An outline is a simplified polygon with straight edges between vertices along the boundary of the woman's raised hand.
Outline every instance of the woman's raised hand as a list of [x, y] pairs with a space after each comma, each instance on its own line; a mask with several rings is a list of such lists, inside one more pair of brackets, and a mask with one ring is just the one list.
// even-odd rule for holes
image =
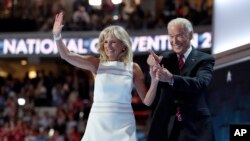
[[62, 21], [63, 23], [63, 12], [58, 13], [60, 14], [56, 14], [53, 28], [52, 32], [55, 39], [56, 38], [61, 38], [60, 35], [61, 37], [61, 33], [63, 26]]

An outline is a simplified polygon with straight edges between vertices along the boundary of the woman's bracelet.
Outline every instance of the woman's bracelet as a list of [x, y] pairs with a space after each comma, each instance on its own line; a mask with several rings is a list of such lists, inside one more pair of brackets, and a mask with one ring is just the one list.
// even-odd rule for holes
[[61, 39], [62, 38], [61, 33], [57, 34], [53, 34], [54, 41], [57, 41]]

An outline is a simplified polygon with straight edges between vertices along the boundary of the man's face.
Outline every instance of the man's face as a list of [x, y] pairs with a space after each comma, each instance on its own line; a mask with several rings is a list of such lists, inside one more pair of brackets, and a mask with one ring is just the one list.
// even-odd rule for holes
[[181, 25], [179, 24], [175, 25], [172, 25], [168, 28], [169, 38], [170, 43], [173, 51], [178, 54], [184, 54], [186, 51], [190, 46], [190, 42], [192, 38], [192, 33], [185, 32], [185, 31]]

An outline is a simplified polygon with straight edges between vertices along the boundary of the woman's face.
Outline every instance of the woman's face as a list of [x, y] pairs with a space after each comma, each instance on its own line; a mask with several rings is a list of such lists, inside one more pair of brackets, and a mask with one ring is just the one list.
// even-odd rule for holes
[[119, 61], [122, 54], [126, 48], [122, 42], [113, 36], [109, 35], [108, 35], [104, 37], [104, 51], [107, 56], [109, 61]]

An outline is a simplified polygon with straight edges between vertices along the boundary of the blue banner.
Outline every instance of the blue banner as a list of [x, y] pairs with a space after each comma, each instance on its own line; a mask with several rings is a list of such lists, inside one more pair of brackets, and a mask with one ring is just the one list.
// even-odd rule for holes
[[[58, 51], [52, 38], [47, 38], [11, 38], [7, 38], [5, 39], [0, 39], [0, 56], [10, 57], [22, 55], [43, 55], [49, 56], [58, 54]], [[143, 36], [134, 36], [131, 38], [132, 42], [132, 49], [135, 54], [147, 52], [148, 49], [152, 49], [156, 52], [160, 52], [164, 51], [171, 50], [171, 47], [168, 41], [168, 35], [153, 35], [155, 36], [148, 35]], [[63, 41], [66, 45], [70, 51], [80, 54], [98, 54], [97, 50], [98, 46], [98, 38], [64, 38]], [[194, 47], [202, 49], [205, 48], [211, 48], [212, 44], [212, 40], [211, 33], [206, 32], [199, 34], [195, 33], [191, 42]]]

